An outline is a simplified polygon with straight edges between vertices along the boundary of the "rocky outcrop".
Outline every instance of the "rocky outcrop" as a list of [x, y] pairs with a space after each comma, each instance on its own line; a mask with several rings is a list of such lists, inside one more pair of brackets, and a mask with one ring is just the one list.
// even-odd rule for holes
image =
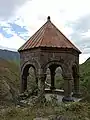
[[70, 120], [68, 118], [60, 115], [60, 116], [55, 115], [51, 115], [45, 118], [40, 117], [38, 118], [39, 117], [33, 119], [36, 120]]

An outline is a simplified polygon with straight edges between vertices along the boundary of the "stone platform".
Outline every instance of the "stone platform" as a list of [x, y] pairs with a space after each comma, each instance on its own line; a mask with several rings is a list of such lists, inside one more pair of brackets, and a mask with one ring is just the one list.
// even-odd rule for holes
[[[46, 88], [45, 91], [45, 96], [47, 100], [50, 100], [52, 95], [53, 97], [56, 96], [58, 101], [58, 102], [62, 102], [62, 98], [64, 97], [64, 90], [57, 89], [51, 90], [48, 88]], [[82, 99], [80, 98], [72, 97], [74, 101], [80, 101]], [[72, 94], [73, 94], [73, 93], [72, 92]]]

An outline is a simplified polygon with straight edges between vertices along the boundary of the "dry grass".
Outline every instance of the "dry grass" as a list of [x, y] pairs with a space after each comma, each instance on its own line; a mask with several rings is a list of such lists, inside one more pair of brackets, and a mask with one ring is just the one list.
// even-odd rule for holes
[[52, 115], [60, 116], [64, 116], [65, 117], [69, 119], [67, 120], [89, 120], [90, 118], [90, 104], [86, 103], [71, 103], [67, 104], [61, 103], [63, 104], [57, 105], [57, 106], [49, 102], [50, 103], [46, 103], [42, 105], [39, 104], [35, 105], [32, 107], [28, 106], [30, 107], [21, 108], [13, 107], [1, 110], [0, 113], [0, 120], [32, 120], [37, 117], [48, 117]]

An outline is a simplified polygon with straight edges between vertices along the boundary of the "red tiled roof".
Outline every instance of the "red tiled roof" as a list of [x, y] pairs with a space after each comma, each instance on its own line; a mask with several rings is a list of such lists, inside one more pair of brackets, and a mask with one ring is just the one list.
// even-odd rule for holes
[[50, 17], [48, 17], [48, 19], [46, 23], [31, 37], [24, 45], [20, 47], [18, 51], [26, 50], [28, 49], [40, 47], [50, 47], [65, 48], [71, 48], [79, 52], [80, 53], [81, 53], [78, 48], [77, 48], [63, 35], [57, 28], [50, 20]]

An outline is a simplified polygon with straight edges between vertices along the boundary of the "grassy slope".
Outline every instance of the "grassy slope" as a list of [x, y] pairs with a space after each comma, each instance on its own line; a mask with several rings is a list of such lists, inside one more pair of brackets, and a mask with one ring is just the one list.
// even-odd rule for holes
[[19, 79], [19, 74], [20, 70], [19, 72], [19, 66], [15, 63], [12, 61], [7, 61], [3, 59], [0, 59], [0, 77], [2, 77], [7, 78], [9, 83], [12, 83], [15, 87], [19, 88], [19, 81], [18, 83]]
[[81, 86], [82, 85], [87, 88], [87, 91], [90, 92], [90, 86], [89, 88], [90, 84], [90, 57], [89, 59], [84, 62], [84, 63], [80, 65], [80, 73], [81, 79], [80, 77], [81, 82]]
[[[27, 106], [29, 107], [19, 108], [13, 107], [5, 109], [6, 110], [1, 110], [0, 113], [0, 120], [35, 120], [33, 119], [37, 117], [41, 118], [39, 117], [43, 117], [39, 120], [45, 120], [43, 119], [42, 118], [49, 118], [46, 120], [90, 120], [90, 104], [86, 103], [74, 103], [66, 104], [62, 103], [59, 105], [54, 104], [51, 102], [52, 103], [47, 103], [42, 105], [38, 104], [31, 107]], [[60, 118], [56, 119], [56, 116]]]
[[80, 71], [82, 75], [86, 78], [86, 76], [90, 78], [90, 57], [89, 59], [84, 62], [84, 63], [80, 65]]
[[11, 99], [9, 98], [10, 96], [14, 97], [18, 94], [19, 90], [19, 85], [20, 87], [19, 80], [19, 66], [15, 63], [13, 61], [11, 62], [12, 61], [7, 61], [3, 59], [0, 59], [0, 101], [3, 101], [8, 99], [6, 98]]
[[80, 85], [83, 91], [84, 95], [84, 99], [81, 100], [84, 101], [85, 103], [85, 101], [90, 103], [90, 58], [88, 58], [84, 63], [80, 65], [80, 77], [81, 75], [80, 80], [81, 85]]

